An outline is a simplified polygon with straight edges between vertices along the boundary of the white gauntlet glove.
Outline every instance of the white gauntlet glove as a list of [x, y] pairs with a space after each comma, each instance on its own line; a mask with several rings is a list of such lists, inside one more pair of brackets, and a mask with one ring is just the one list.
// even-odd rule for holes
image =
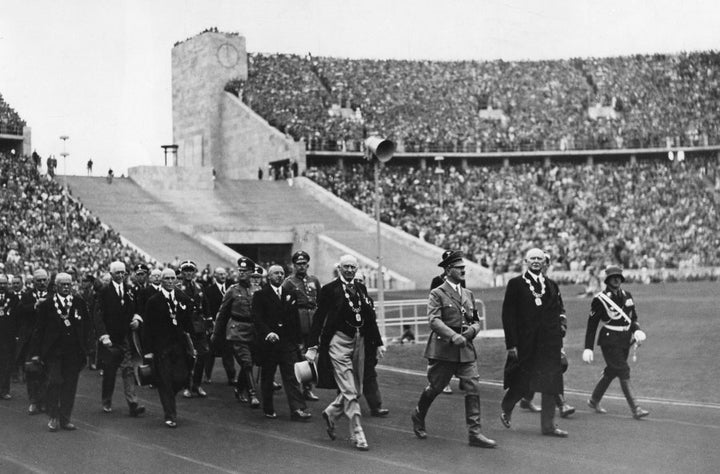
[[633, 337], [638, 344], [640, 344], [646, 340], [646, 334], [641, 330], [636, 330], [633, 335]]
[[589, 349], [585, 349], [583, 352], [582, 358], [584, 362], [589, 364], [593, 362], [594, 359], [593, 350]]

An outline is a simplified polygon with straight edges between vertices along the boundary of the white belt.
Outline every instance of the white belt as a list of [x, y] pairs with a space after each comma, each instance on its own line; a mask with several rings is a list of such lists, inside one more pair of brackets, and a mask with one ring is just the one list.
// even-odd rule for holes
[[624, 327], [616, 326], [604, 325], [604, 328], [607, 329], [614, 331], [621, 332], [629, 331], [630, 327], [631, 326], [622, 326]]

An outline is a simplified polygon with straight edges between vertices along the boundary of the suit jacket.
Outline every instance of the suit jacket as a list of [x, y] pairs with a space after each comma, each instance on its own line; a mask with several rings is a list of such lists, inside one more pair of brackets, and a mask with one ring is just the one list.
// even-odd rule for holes
[[17, 309], [19, 304], [19, 298], [14, 294], [6, 291], [5, 297], [1, 303], [0, 301], [0, 344], [4, 345], [15, 340], [18, 333], [18, 313]]
[[134, 288], [133, 294], [135, 299], [135, 307], [136, 313], [140, 315], [144, 321], [145, 317], [145, 311], [147, 302], [152, 295], [158, 292], [152, 284], [148, 283], [142, 287], [138, 287]]
[[[224, 294], [218, 287], [217, 283], [214, 281], [207, 285], [205, 294], [206, 293], [208, 312], [210, 316], [214, 319], [216, 319], [218, 311], [219, 310], [223, 300]], [[226, 293], [228, 288], [228, 287], [225, 283], [223, 286]]]
[[136, 311], [135, 301], [133, 300], [130, 286], [123, 282], [123, 296], [122, 301], [116, 290], [113, 282], [105, 286], [98, 292], [96, 302], [95, 321], [96, 333], [98, 338], [105, 334], [109, 335], [111, 342], [115, 344], [124, 342], [131, 331], [129, 326]]
[[[446, 281], [441, 285], [430, 292], [428, 303], [428, 316], [431, 333], [428, 339], [424, 355], [427, 359], [432, 359], [464, 363], [476, 361], [477, 356], [473, 340], [480, 330], [480, 325], [473, 294], [470, 290], [461, 287], [462, 296]], [[462, 334], [465, 329], [467, 343], [465, 347], [458, 347], [451, 343], [454, 334]]]
[[[318, 374], [318, 380], [317, 387], [332, 389], [337, 387], [334, 377], [332, 364], [330, 362], [328, 353], [330, 340], [338, 330], [346, 328], [346, 317], [351, 310], [344, 296], [343, 282], [338, 278], [320, 288], [318, 299], [318, 307], [315, 313], [308, 342], [309, 346], [318, 346], [319, 357], [317, 366]], [[354, 282], [361, 304], [361, 313], [365, 321], [359, 332], [365, 337], [365, 343], [378, 347], [384, 345], [377, 325], [376, 316], [372, 301], [368, 296], [366, 287], [361, 282]]]
[[[29, 347], [32, 337], [37, 325], [37, 310], [36, 305], [38, 302], [38, 293], [33, 289], [27, 289], [21, 296], [19, 304], [16, 309], [18, 329], [18, 354], [19, 358], [18, 362], [24, 362], [27, 357]], [[52, 293], [46, 292], [44, 297], [48, 299], [52, 297]]]
[[527, 273], [513, 278], [508, 282], [502, 308], [502, 317], [506, 348], [517, 347], [519, 361], [507, 360], [505, 374], [505, 388], [516, 387], [522, 390], [546, 393], [560, 393], [563, 385], [561, 360], [562, 340], [565, 329], [564, 309], [558, 285], [545, 276], [545, 292], [541, 299], [541, 306], [537, 306], [534, 296], [525, 279], [533, 281]]
[[175, 325], [171, 316], [170, 305], [162, 291], [155, 292], [148, 300], [146, 306], [146, 317], [142, 326], [143, 340], [143, 353], [153, 353], [157, 357], [169, 349], [178, 345], [185, 347], [187, 343], [187, 334], [192, 333], [191, 310], [190, 303], [184, 295], [176, 290], [175, 295]]
[[[265, 353], [298, 351], [300, 341], [301, 343], [297, 302], [297, 298], [294, 292], [282, 291], [282, 301], [275, 292], [272, 286], [269, 284], [254, 293], [252, 301], [252, 312], [258, 339], [258, 348]], [[277, 342], [271, 343], [265, 340], [266, 336], [273, 331], [280, 337]]]
[[[57, 356], [60, 347], [61, 339], [67, 328], [65, 321], [58, 313], [55, 304], [55, 297], [50, 297], [40, 304], [37, 309], [37, 326], [30, 344], [30, 356], [39, 356], [42, 361]], [[77, 354], [84, 362], [86, 351], [86, 344], [90, 323], [86, 303], [79, 295], [74, 294], [68, 313], [69, 328], [75, 336]]]

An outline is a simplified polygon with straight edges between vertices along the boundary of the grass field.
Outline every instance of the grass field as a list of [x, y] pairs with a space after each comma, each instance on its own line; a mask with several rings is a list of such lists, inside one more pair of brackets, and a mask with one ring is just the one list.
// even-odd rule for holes
[[[636, 303], [640, 324], [649, 338], [638, 351], [637, 363], [630, 362], [632, 379], [637, 398], [647, 397], [720, 404], [720, 285], [716, 282], [677, 283], [648, 285], [625, 285], [624, 288], [631, 292]], [[599, 348], [595, 347], [595, 362], [591, 365], [583, 364], [581, 356], [583, 350], [586, 324], [591, 298], [578, 298], [581, 287], [564, 285], [561, 289], [569, 320], [569, 326], [564, 345], [571, 365], [565, 377], [566, 390], [591, 391], [604, 366], [602, 355]], [[501, 381], [505, 357], [504, 339], [476, 339], [476, 346], [479, 350], [479, 367], [481, 378]], [[426, 362], [422, 357], [424, 343], [409, 345], [391, 345], [385, 360], [381, 364], [424, 371]], [[488, 329], [501, 328], [501, 307], [504, 294], [504, 287], [473, 292], [486, 303]], [[389, 297], [422, 298], [428, 295], [424, 292], [413, 292]], [[614, 381], [607, 393], [621, 396], [618, 382]]]

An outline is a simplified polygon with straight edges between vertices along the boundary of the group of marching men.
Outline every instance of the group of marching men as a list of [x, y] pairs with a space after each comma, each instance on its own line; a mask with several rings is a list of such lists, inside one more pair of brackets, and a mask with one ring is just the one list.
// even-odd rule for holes
[[[110, 266], [110, 281], [99, 289], [90, 304], [80, 296], [69, 273], [57, 273], [48, 292], [49, 275], [43, 269], [34, 272], [32, 285], [19, 295], [9, 289], [7, 276], [0, 275], [0, 399], [10, 400], [10, 377], [20, 361], [28, 393], [30, 415], [47, 412], [49, 431], [76, 430], [71, 418], [80, 370], [87, 364], [88, 344], [97, 343], [97, 355], [102, 371], [101, 405], [104, 413], [113, 413], [112, 398], [119, 369], [130, 417], [146, 413], [137, 396], [138, 383], [157, 388], [167, 428], [177, 427], [176, 395], [180, 392], [187, 398], [208, 396], [201, 383], [209, 383], [216, 355], [220, 357], [237, 400], [259, 410], [267, 419], [277, 418], [273, 398], [278, 367], [293, 421], [308, 421], [311, 417], [305, 402], [318, 400], [311, 386], [336, 390], [337, 395], [321, 414], [328, 436], [335, 440], [338, 420], [347, 417], [351, 443], [360, 451], [370, 449], [361, 424], [360, 396], [365, 396], [372, 416], [385, 417], [390, 412], [382, 406], [375, 367], [385, 352], [373, 304], [364, 284], [355, 278], [359, 263], [353, 255], [342, 255], [337, 266], [337, 278], [324, 286], [308, 272], [309, 254], [300, 250], [292, 256], [294, 273], [286, 278], [283, 267], [275, 264], [265, 271], [244, 256], [238, 260], [236, 284], [228, 285], [226, 269], [217, 268], [212, 282], [202, 286], [196, 279], [197, 267], [193, 261], [181, 262], [177, 272], [171, 268], [150, 270], [143, 263], [134, 267], [134, 281], [129, 283], [125, 264], [116, 260]], [[567, 320], [558, 285], [544, 274], [549, 258], [541, 249], [530, 249], [526, 255], [527, 270], [508, 282], [502, 312], [507, 353], [500, 421], [509, 429], [515, 404], [541, 412], [541, 434], [565, 438], [569, 436], [554, 423], [556, 405], [564, 418], [575, 411], [563, 398], [563, 372], [568, 367], [563, 348]], [[440, 262], [443, 272], [431, 290], [428, 303], [428, 322], [431, 331], [424, 354], [428, 361], [427, 384], [410, 416], [414, 434], [422, 440], [428, 437], [424, 420], [433, 401], [456, 376], [464, 393], [469, 445], [493, 449], [497, 443], [481, 433], [478, 367], [474, 340], [481, 328], [472, 292], [464, 287], [465, 266], [462, 252], [445, 251]], [[607, 365], [587, 404], [598, 413], [606, 413], [599, 403], [610, 383], [617, 376], [635, 419], [649, 415], [636, 403], [629, 384], [630, 370], [627, 361], [631, 347], [644, 342], [631, 294], [620, 287], [624, 279], [620, 268], [610, 266], [605, 271], [606, 288], [592, 299], [582, 360], [591, 364], [596, 334]], [[531, 400], [535, 391], [542, 394], [541, 410], [534, 407]], [[253, 366], [259, 366], [259, 389]]]

